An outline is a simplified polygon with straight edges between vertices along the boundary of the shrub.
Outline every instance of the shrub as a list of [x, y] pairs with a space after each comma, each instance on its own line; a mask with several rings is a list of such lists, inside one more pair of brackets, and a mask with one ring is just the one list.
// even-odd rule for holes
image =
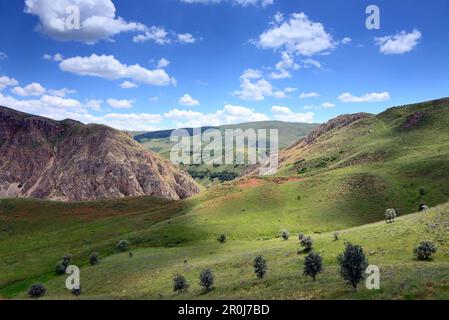
[[305, 237], [304, 233], [299, 233], [298, 236], [299, 241], [300, 241]]
[[414, 249], [414, 253], [417, 260], [422, 261], [429, 261], [432, 259], [432, 255], [436, 253], [437, 249], [433, 242], [429, 241], [422, 241], [419, 246]]
[[77, 288], [73, 288], [71, 291], [72, 295], [76, 296], [80, 296], [82, 293], [81, 287]]
[[363, 280], [366, 269], [368, 265], [368, 261], [366, 257], [362, 247], [357, 245], [353, 245], [350, 243], [345, 243], [346, 247], [344, 252], [340, 255], [339, 255], [337, 259], [340, 266], [340, 273], [343, 278], [348, 284], [352, 286], [354, 291], [357, 291], [357, 287], [359, 283]]
[[313, 240], [310, 236], [306, 236], [302, 238], [300, 242], [300, 246], [304, 249], [300, 250], [301, 253], [307, 253], [311, 251], [313, 247]]
[[263, 256], [258, 256], [254, 259], [254, 263], [253, 264], [255, 273], [259, 279], [263, 279], [267, 272], [268, 268], [268, 267], [267, 263]]
[[214, 282], [214, 275], [211, 269], [205, 268], [200, 274], [200, 284], [203, 288], [205, 291], [209, 291], [212, 287]]
[[29, 297], [34, 298], [39, 298], [45, 295], [47, 291], [47, 290], [43, 285], [39, 284], [34, 284], [29, 288], [28, 293]]
[[217, 239], [219, 243], [224, 244], [227, 240], [227, 236], [224, 234], [220, 234], [222, 235], [219, 235]]
[[339, 232], [334, 232], [333, 236], [333, 240], [336, 241], [340, 240], [339, 239], [339, 234], [340, 236]]
[[90, 256], [89, 257], [89, 263], [92, 267], [93, 266], [99, 263], [99, 254], [95, 252], [93, 254], [92, 252]]
[[173, 281], [173, 286], [174, 292], [182, 293], [188, 289], [189, 285], [187, 282], [186, 278], [183, 276], [178, 274], [174, 276]]
[[424, 211], [429, 210], [429, 207], [427, 205], [423, 204], [421, 204], [419, 208], [419, 209], [420, 212]]
[[61, 261], [56, 264], [55, 271], [57, 274], [65, 274], [67, 267], [70, 265], [72, 256], [68, 254], [67, 254], [63, 256]]
[[289, 239], [290, 233], [286, 230], [282, 230], [280, 233], [280, 237], [284, 239], [284, 240], [288, 240]]
[[388, 209], [387, 209], [385, 213], [385, 218], [387, 223], [393, 223], [396, 218], [397, 218], [397, 214], [395, 209], [390, 209], [392, 208]]
[[128, 250], [129, 248], [130, 242], [127, 240], [121, 240], [117, 243], [116, 247], [119, 251], [124, 252]]
[[308, 276], [312, 277], [315, 282], [317, 274], [321, 273], [323, 269], [322, 264], [322, 260], [321, 256], [317, 253], [310, 252], [307, 256], [306, 256], [304, 264], [304, 276]]

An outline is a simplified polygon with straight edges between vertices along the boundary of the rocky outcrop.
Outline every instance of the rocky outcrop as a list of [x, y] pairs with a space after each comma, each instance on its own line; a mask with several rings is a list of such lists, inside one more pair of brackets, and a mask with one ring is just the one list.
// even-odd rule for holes
[[150, 195], [171, 199], [184, 199], [199, 192], [199, 187], [190, 176], [173, 165], [168, 161], [146, 150], [126, 133], [101, 125], [87, 125], [71, 120], [58, 121], [22, 113], [8, 108], [0, 107], [0, 197], [25, 197], [66, 201], [78, 201]]

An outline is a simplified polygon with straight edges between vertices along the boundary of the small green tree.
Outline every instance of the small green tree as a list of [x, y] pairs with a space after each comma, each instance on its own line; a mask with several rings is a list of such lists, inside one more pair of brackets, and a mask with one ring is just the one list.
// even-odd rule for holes
[[305, 237], [304, 233], [299, 233], [298, 236], [299, 241], [300, 241]]
[[390, 209], [392, 208], [388, 209], [387, 209], [385, 213], [385, 218], [387, 223], [393, 223], [397, 217], [397, 214], [395, 209]]
[[310, 252], [313, 248], [313, 240], [310, 236], [306, 236], [302, 238], [300, 242], [300, 246], [302, 247], [302, 250], [300, 250], [300, 253], [306, 253]]
[[281, 238], [287, 241], [289, 239], [290, 235], [289, 231], [285, 230], [281, 230], [280, 235]]
[[419, 246], [418, 246], [414, 249], [414, 253], [417, 260], [420, 261], [428, 261], [432, 260], [432, 255], [436, 253], [437, 250], [436, 247], [432, 241], [422, 241]]
[[314, 281], [316, 280], [316, 276], [320, 273], [321, 273], [323, 269], [321, 256], [317, 253], [310, 252], [306, 257], [304, 263], [304, 276], [308, 276], [312, 277]]
[[90, 256], [89, 257], [89, 264], [92, 266], [97, 265], [99, 262], [99, 254], [95, 252], [93, 254], [92, 252]]
[[184, 276], [177, 274], [176, 274], [173, 279], [173, 286], [174, 292], [182, 293], [188, 290], [189, 284], [188, 284], [186, 279]]
[[226, 243], [227, 239], [227, 236], [224, 234], [222, 234], [218, 236], [217, 241], [222, 244]]
[[200, 284], [206, 292], [210, 291], [211, 287], [212, 288], [214, 281], [214, 275], [211, 269], [207, 268], [203, 270], [202, 270], [200, 274]]
[[33, 284], [28, 290], [28, 294], [30, 298], [39, 298], [45, 295], [47, 291], [47, 290], [43, 285], [39, 284]]
[[357, 245], [354, 245], [350, 243], [345, 243], [346, 247], [344, 252], [340, 255], [339, 255], [337, 259], [340, 266], [340, 273], [343, 278], [347, 283], [353, 287], [354, 292], [356, 292], [358, 284], [364, 279], [365, 272], [368, 265], [368, 261], [366, 257], [362, 247]]
[[267, 272], [268, 268], [267, 262], [266, 261], [263, 256], [258, 256], [254, 259], [253, 268], [254, 266], [254, 271], [258, 279], [263, 279]]
[[58, 274], [65, 274], [67, 267], [70, 265], [72, 257], [70, 254], [67, 254], [62, 257], [61, 261], [58, 262], [55, 268], [55, 272]]
[[127, 240], [121, 240], [117, 243], [116, 247], [120, 252], [124, 252], [128, 250], [129, 248], [130, 242]]

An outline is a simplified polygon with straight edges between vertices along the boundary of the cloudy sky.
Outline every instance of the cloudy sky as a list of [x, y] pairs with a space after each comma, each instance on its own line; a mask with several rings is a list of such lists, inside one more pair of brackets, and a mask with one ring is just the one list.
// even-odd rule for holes
[[[341, 114], [362, 111], [376, 113], [388, 107], [449, 96], [449, 3], [445, 0], [433, 0], [431, 5], [423, 1], [377, 0], [375, 4], [380, 8], [380, 30], [369, 30], [365, 27], [366, 7], [374, 2], [361, 0], [308, 1], [288, 0], [21, 0], [10, 1], [0, 0], [0, 105], [57, 119], [72, 118], [87, 123], [104, 123], [120, 129], [139, 130], [153, 130], [177, 127], [224, 124], [268, 120], [279, 120], [297, 122], [322, 122]], [[79, 29], [72, 14], [77, 7], [80, 13]]]

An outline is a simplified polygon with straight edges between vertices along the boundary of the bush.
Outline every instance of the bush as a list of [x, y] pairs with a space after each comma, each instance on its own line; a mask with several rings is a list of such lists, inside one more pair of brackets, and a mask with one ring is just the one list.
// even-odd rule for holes
[[290, 233], [286, 230], [282, 230], [280, 233], [280, 237], [284, 239], [284, 240], [288, 240], [289, 239]]
[[317, 274], [321, 273], [323, 269], [322, 264], [322, 260], [321, 256], [317, 253], [315, 253], [311, 252], [306, 256], [304, 264], [304, 276], [308, 276], [312, 277], [315, 282]]
[[76, 296], [80, 296], [82, 293], [81, 287], [77, 288], [73, 288], [71, 291], [72, 295]]
[[414, 249], [414, 253], [417, 260], [420, 261], [428, 261], [432, 260], [432, 255], [436, 253], [437, 249], [433, 242], [429, 241], [422, 241], [419, 246]]
[[116, 247], [119, 251], [124, 252], [128, 250], [129, 248], [130, 242], [127, 240], [121, 240], [117, 243]]
[[333, 236], [333, 240], [336, 241], [340, 240], [339, 239], [339, 234], [340, 236], [339, 232], [334, 232]]
[[174, 292], [182, 293], [188, 289], [189, 285], [187, 282], [186, 278], [183, 276], [178, 274], [174, 276], [173, 281], [173, 286]]
[[254, 263], [253, 264], [255, 273], [259, 279], [263, 279], [267, 272], [268, 268], [268, 266], [266, 260], [262, 257], [264, 256], [258, 256], [254, 259]]
[[300, 253], [307, 253], [311, 251], [313, 247], [313, 240], [310, 236], [306, 236], [302, 238], [300, 242], [300, 246], [304, 249], [300, 250]]
[[45, 295], [47, 291], [47, 290], [43, 285], [39, 284], [34, 284], [29, 288], [28, 293], [29, 297], [34, 298], [39, 298]]
[[340, 255], [339, 255], [337, 259], [340, 266], [340, 273], [343, 278], [348, 284], [352, 286], [354, 291], [357, 291], [357, 286], [364, 278], [365, 271], [368, 266], [368, 261], [366, 257], [362, 247], [357, 245], [353, 245], [350, 243], [345, 243], [346, 247], [344, 252]]
[[299, 233], [298, 236], [299, 241], [300, 241], [305, 237], [304, 233]]
[[72, 256], [68, 254], [67, 254], [63, 256], [61, 261], [56, 264], [55, 271], [57, 274], [65, 274], [67, 267], [70, 265]]
[[224, 234], [220, 234], [222, 235], [219, 235], [217, 239], [219, 243], [224, 244], [227, 240], [227, 236]]
[[393, 223], [396, 218], [397, 218], [397, 214], [395, 209], [390, 209], [392, 208], [388, 209], [387, 209], [385, 213], [385, 218], [387, 223]]
[[420, 212], [429, 210], [429, 207], [427, 205], [423, 204], [421, 204], [419, 208], [419, 210]]
[[97, 265], [99, 262], [99, 254], [95, 252], [93, 254], [92, 252], [90, 256], [89, 257], [89, 264], [92, 266]]
[[200, 284], [203, 288], [205, 291], [209, 291], [212, 287], [214, 282], [214, 275], [211, 269], [205, 268], [200, 274]]

